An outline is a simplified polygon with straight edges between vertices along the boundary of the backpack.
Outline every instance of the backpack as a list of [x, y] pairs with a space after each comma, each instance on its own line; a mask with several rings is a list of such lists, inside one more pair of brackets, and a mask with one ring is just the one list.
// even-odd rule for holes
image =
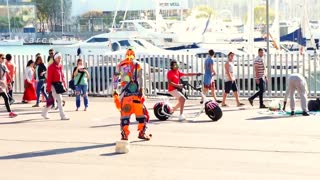
[[320, 99], [318, 98], [315, 100], [309, 100], [308, 105], [309, 112], [310, 111], [320, 111]]

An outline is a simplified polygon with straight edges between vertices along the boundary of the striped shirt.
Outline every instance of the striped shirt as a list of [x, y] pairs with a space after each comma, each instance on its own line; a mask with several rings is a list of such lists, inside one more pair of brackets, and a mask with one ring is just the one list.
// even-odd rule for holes
[[255, 74], [255, 79], [259, 79], [264, 77], [265, 75], [265, 68], [264, 63], [262, 57], [258, 56], [257, 56], [254, 61], [254, 67], [257, 67], [257, 72]]

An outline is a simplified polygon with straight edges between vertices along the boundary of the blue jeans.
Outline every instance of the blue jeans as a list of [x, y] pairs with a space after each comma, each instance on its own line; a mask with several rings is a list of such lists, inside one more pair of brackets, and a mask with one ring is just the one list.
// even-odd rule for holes
[[48, 99], [48, 96], [45, 91], [44, 86], [44, 80], [39, 80], [37, 84], [36, 91], [37, 99], [36, 104], [39, 104], [40, 100], [40, 92], [44, 95], [46, 100]]
[[77, 85], [76, 88], [76, 107], [79, 108], [81, 103], [81, 99], [80, 96], [83, 95], [85, 109], [86, 108], [88, 107], [88, 97], [87, 93], [88, 89], [88, 85]]
[[259, 91], [251, 97], [248, 99], [254, 100], [258, 95], [259, 97], [259, 102], [261, 107], [264, 103], [263, 100], [263, 95], [266, 89], [266, 82], [264, 78], [260, 78], [259, 81], [258, 88], [259, 86]]

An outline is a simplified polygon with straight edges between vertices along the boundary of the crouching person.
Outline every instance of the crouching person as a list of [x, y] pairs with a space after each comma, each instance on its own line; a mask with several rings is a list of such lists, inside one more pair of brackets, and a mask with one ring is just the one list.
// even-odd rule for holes
[[287, 79], [287, 87], [285, 96], [284, 100], [283, 109], [284, 111], [286, 108], [287, 100], [289, 93], [290, 95], [290, 101], [291, 115], [295, 115], [295, 91], [297, 91], [300, 97], [301, 105], [302, 111], [303, 109], [302, 115], [305, 116], [309, 116], [308, 112], [307, 111], [307, 88], [306, 89], [307, 84], [305, 79], [302, 75], [298, 74], [291, 74]]

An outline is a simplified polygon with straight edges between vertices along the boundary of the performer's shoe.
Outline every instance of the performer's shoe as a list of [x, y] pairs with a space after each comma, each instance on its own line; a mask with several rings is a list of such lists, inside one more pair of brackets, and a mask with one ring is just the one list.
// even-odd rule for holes
[[145, 133], [141, 132], [140, 131], [138, 138], [141, 139], [149, 141], [152, 137], [152, 135], [151, 134], [147, 135]]
[[121, 133], [121, 140], [128, 140], [128, 137], [124, 132], [123, 130]]
[[130, 134], [129, 127], [130, 126], [126, 125], [122, 127], [121, 132], [121, 140], [128, 140], [129, 134]]

